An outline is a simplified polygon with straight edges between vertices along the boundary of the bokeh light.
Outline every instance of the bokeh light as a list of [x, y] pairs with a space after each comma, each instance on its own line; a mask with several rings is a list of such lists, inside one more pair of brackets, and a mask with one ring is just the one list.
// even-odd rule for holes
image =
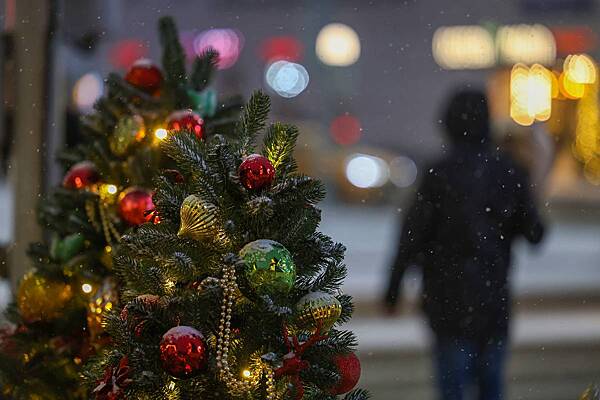
[[397, 187], [403, 188], [411, 186], [416, 180], [418, 174], [418, 170], [415, 162], [411, 158], [404, 156], [398, 156], [391, 161], [389, 165], [389, 179]]
[[268, 63], [270, 63], [281, 60], [296, 62], [300, 61], [302, 58], [304, 50], [304, 46], [299, 40], [292, 36], [277, 36], [266, 39], [262, 44], [260, 48], [260, 54], [262, 59]]
[[137, 39], [124, 39], [126, 40], [121, 40], [112, 45], [109, 51], [109, 59], [112, 65], [117, 68], [127, 69], [139, 59], [146, 58], [148, 53], [148, 49], [142, 41]]
[[332, 121], [330, 126], [330, 130], [333, 140], [340, 145], [351, 145], [357, 143], [360, 139], [362, 130], [360, 120], [352, 115], [347, 114], [335, 117]]
[[299, 64], [281, 60], [283, 61], [277, 61], [269, 65], [265, 74], [265, 79], [268, 85], [279, 95], [286, 98], [291, 98], [297, 96], [307, 88], [309, 81], [309, 75], [305, 67]]
[[361, 46], [358, 34], [350, 27], [344, 24], [338, 23], [331, 23], [322, 28], [317, 37], [315, 50], [318, 57], [324, 64], [332, 66], [348, 66], [353, 64], [359, 59], [361, 51]]
[[210, 48], [216, 50], [219, 54], [217, 65], [218, 69], [226, 69], [232, 67], [237, 61], [243, 47], [244, 41], [242, 34], [236, 30], [230, 29], [212, 29], [200, 33], [195, 37], [193, 45], [196, 54], [200, 55]]
[[500, 27], [497, 32], [496, 37], [496, 46], [499, 57], [501, 61], [507, 64], [521, 63], [528, 64], [532, 64], [537, 63], [545, 65], [550, 65], [554, 64], [556, 57], [556, 46], [555, 39], [551, 31], [543, 25], [538, 24], [532, 25], [520, 24], [522, 25], [509, 25]]
[[537, 63], [530, 68], [522, 64], [516, 64], [511, 71], [510, 90], [510, 115], [513, 120], [521, 125], [527, 126], [532, 124], [535, 120], [544, 121], [548, 120], [551, 114], [552, 92], [552, 72]]
[[83, 292], [87, 294], [91, 293], [93, 289], [92, 285], [91, 285], [88, 283], [83, 283], [81, 287]]
[[563, 71], [559, 77], [559, 87], [560, 91], [566, 98], [571, 99], [578, 99], [584, 96], [585, 90], [585, 85], [583, 84], [577, 83], [570, 80], [566, 73]]
[[439, 27], [434, 34], [432, 44], [432, 50], [433, 56], [438, 65], [446, 69], [472, 69], [489, 68], [495, 65], [496, 59], [496, 53], [493, 38], [489, 31], [480, 26], [454, 26], [450, 27]]
[[374, 188], [384, 186], [389, 177], [389, 168], [385, 160], [371, 155], [357, 153], [350, 156], [346, 161], [346, 166], [345, 170], [348, 181], [354, 186], [360, 188]]
[[577, 55], [570, 55], [564, 60], [563, 69], [569, 81], [579, 84], [591, 84], [595, 82], [597, 73], [594, 61], [587, 54], [581, 54]]
[[94, 103], [103, 95], [103, 81], [100, 75], [95, 72], [90, 72], [83, 75], [75, 84], [72, 92], [73, 102], [81, 113], [86, 113], [92, 112]]
[[164, 140], [168, 136], [168, 132], [166, 129], [162, 128], [157, 128], [154, 133], [155, 137], [159, 140]]

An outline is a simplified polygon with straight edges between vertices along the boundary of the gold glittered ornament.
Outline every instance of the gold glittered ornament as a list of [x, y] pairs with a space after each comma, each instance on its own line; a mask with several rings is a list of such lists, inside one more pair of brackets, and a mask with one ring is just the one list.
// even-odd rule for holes
[[109, 145], [112, 152], [119, 156], [124, 156], [134, 143], [139, 142], [145, 137], [145, 126], [143, 118], [138, 115], [131, 115], [120, 118], [115, 127], [112, 135], [109, 139]]
[[51, 280], [38, 274], [34, 270], [25, 275], [20, 284], [17, 293], [17, 303], [23, 319], [27, 322], [46, 321], [54, 319], [60, 316], [67, 303], [72, 299], [73, 294], [71, 286], [64, 282]]
[[222, 234], [217, 226], [217, 207], [214, 205], [201, 199], [195, 195], [190, 195], [184, 199], [180, 209], [180, 228], [177, 236], [189, 238], [199, 241], [218, 237], [222, 239]]
[[110, 278], [106, 278], [98, 288], [94, 294], [90, 299], [88, 304], [87, 317], [88, 328], [92, 338], [95, 338], [103, 334], [105, 323], [104, 319], [107, 313], [117, 306], [118, 302], [118, 294], [117, 285], [114, 279]]
[[342, 309], [341, 303], [333, 295], [322, 292], [311, 292], [300, 299], [296, 305], [296, 319], [298, 327], [303, 330], [312, 331], [317, 331], [320, 327], [320, 331], [329, 331], [337, 321], [341, 315]]

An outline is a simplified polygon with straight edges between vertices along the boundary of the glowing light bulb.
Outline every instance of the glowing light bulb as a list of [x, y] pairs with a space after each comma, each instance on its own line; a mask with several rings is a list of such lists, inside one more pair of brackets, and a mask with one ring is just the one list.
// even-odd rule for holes
[[246, 369], [244, 371], [243, 369], [242, 376], [246, 379], [247, 379], [251, 377], [251, 375], [252, 375], [250, 370]]
[[163, 128], [157, 128], [154, 133], [155, 137], [159, 140], [163, 140], [167, 138], [168, 134], [167, 130]]
[[83, 283], [81, 287], [83, 292], [87, 294], [91, 293], [93, 288], [91, 287], [93, 286], [88, 283]]
[[117, 186], [112, 184], [108, 184], [106, 188], [107, 193], [112, 194], [116, 194], [118, 190]]
[[331, 23], [322, 28], [317, 37], [315, 50], [318, 57], [324, 64], [335, 66], [348, 66], [353, 64], [360, 58], [361, 47], [358, 34], [350, 27], [344, 24], [338, 23]]

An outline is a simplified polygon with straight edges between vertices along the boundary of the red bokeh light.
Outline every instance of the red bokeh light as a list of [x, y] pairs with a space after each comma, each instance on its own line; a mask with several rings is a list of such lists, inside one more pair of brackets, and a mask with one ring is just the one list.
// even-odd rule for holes
[[260, 48], [260, 54], [264, 61], [269, 63], [280, 60], [284, 60], [294, 62], [300, 61], [303, 55], [304, 49], [303, 45], [297, 38], [290, 36], [276, 36], [264, 40]]
[[142, 41], [135, 39], [126, 39], [117, 42], [109, 49], [109, 60], [114, 67], [124, 69], [129, 68], [136, 60], [147, 57], [148, 49]]
[[347, 114], [334, 118], [330, 126], [330, 132], [335, 142], [341, 145], [352, 145], [359, 141], [362, 129], [359, 119], [351, 115]]

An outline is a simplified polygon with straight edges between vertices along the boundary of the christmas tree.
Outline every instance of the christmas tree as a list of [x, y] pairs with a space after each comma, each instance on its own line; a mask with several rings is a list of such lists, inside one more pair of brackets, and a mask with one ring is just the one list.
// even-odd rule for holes
[[[124, 236], [113, 263], [124, 283], [122, 297], [124, 306], [109, 313], [106, 328], [114, 342], [91, 365], [86, 375], [96, 399], [319, 399], [367, 399], [367, 392], [354, 388], [360, 376], [360, 364], [353, 352], [357, 341], [352, 332], [339, 328], [352, 317], [352, 298], [339, 290], [347, 271], [343, 263], [344, 247], [318, 231], [320, 212], [316, 205], [325, 195], [321, 182], [298, 173], [292, 154], [298, 134], [295, 126], [279, 123], [266, 124], [271, 100], [260, 92], [253, 95], [243, 111], [233, 137], [219, 135], [200, 139], [192, 133], [171, 132], [161, 146], [183, 178], [176, 182], [163, 175], [157, 178], [155, 202], [160, 224], [145, 224]], [[256, 138], [265, 133], [261, 149], [255, 147]]]
[[112, 73], [106, 80], [107, 94], [96, 103], [94, 112], [82, 121], [83, 143], [61, 155], [60, 159], [68, 170], [61, 185], [39, 204], [39, 221], [51, 237], [46, 243], [35, 243], [30, 246], [32, 270], [22, 280], [16, 294], [16, 301], [9, 311], [8, 316], [13, 325], [1, 333], [0, 342], [0, 398], [21, 399], [80, 399], [89, 398], [81, 381], [81, 369], [87, 358], [101, 350], [108, 340], [102, 325], [103, 315], [119, 303], [119, 283], [114, 274], [111, 255], [118, 250], [121, 234], [147, 221], [151, 224], [160, 222], [153, 205], [152, 178], [162, 169], [164, 179], [178, 181], [182, 177], [175, 171], [169, 171], [172, 161], [161, 154], [159, 142], [166, 137], [168, 128], [172, 133], [183, 130], [193, 132], [196, 138], [207, 138], [216, 131], [223, 133], [231, 132], [241, 106], [237, 101], [218, 104], [215, 92], [208, 87], [218, 55], [210, 50], [194, 61], [189, 74], [186, 70], [186, 59], [179, 42], [176, 27], [171, 19], [163, 18], [159, 25], [161, 42], [163, 47], [162, 70], [147, 61], [136, 62], [124, 77]]

